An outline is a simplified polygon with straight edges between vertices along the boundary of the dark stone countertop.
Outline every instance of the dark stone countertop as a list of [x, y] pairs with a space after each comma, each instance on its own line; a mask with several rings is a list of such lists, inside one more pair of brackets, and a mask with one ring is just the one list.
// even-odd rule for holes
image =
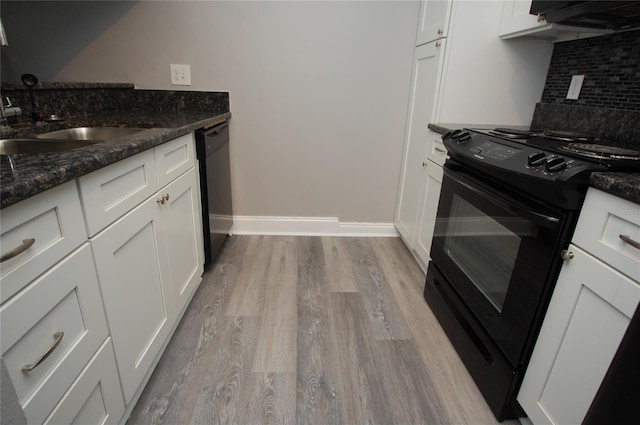
[[595, 188], [612, 194], [640, 205], [640, 173], [611, 173], [601, 172], [599, 173], [593, 173], [590, 177], [590, 185]]
[[[590, 185], [595, 188], [612, 194], [635, 203], [640, 204], [640, 173], [608, 172], [593, 173], [590, 177]], [[437, 133], [444, 134], [452, 129], [463, 128], [482, 128], [487, 129], [499, 127], [495, 125], [456, 124], [440, 123], [429, 123], [428, 128]], [[509, 126], [507, 127], [526, 130], [528, 127]]]
[[69, 118], [64, 122], [38, 125], [33, 124], [12, 129], [9, 133], [3, 131], [3, 137], [24, 137], [29, 134], [46, 132], [68, 127], [98, 126], [142, 127], [146, 130], [124, 137], [65, 152], [13, 155], [0, 155], [0, 209], [8, 206], [60, 184], [76, 178], [203, 127], [209, 127], [230, 118], [232, 114], [200, 111], [158, 112], [148, 113], [137, 111], [120, 111], [99, 113], [81, 117]]

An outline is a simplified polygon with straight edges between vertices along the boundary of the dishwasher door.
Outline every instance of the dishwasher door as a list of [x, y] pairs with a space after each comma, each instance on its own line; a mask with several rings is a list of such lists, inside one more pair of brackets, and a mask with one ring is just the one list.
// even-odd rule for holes
[[222, 247], [228, 235], [233, 223], [229, 150], [229, 132], [228, 123], [225, 122], [216, 126], [196, 132], [196, 147], [199, 163], [203, 221], [205, 267], [215, 259]]

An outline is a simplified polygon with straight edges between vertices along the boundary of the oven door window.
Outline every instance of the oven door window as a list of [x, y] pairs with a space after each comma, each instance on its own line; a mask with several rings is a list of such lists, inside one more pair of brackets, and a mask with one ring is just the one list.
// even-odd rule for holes
[[548, 286], [554, 283], [562, 237], [561, 229], [566, 218], [563, 214], [533, 203], [525, 204], [526, 198], [515, 199], [478, 181], [445, 168], [431, 253], [432, 260], [446, 281], [496, 342], [514, 365], [518, 364], [531, 325]]
[[[523, 237], [535, 237], [536, 227], [527, 220], [515, 217], [507, 217], [493, 218], [457, 195], [452, 198], [451, 215], [447, 222], [444, 244], [445, 252], [497, 311], [502, 312], [504, 302], [508, 290], [521, 243]], [[509, 228], [502, 224], [505, 220], [509, 221]]]

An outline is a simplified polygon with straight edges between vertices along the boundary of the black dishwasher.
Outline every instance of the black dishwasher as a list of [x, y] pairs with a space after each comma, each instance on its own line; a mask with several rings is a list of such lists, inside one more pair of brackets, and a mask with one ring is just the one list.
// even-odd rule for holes
[[228, 123], [224, 122], [216, 126], [196, 131], [196, 149], [199, 166], [204, 239], [205, 268], [214, 260], [221, 249], [228, 235], [233, 223], [229, 150], [229, 132]]

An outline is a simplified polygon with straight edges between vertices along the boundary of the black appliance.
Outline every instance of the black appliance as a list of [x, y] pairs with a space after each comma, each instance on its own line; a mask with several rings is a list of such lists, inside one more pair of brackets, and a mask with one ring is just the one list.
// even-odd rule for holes
[[196, 151], [199, 167], [204, 240], [205, 268], [212, 263], [221, 249], [228, 235], [233, 223], [229, 145], [229, 132], [228, 123], [226, 122], [209, 128], [196, 131]]
[[517, 417], [524, 413], [515, 399], [562, 263], [561, 253], [569, 244], [592, 172], [625, 169], [640, 170], [640, 152], [602, 139], [561, 131], [537, 133], [506, 129], [470, 130], [451, 131], [442, 138], [450, 156], [443, 168], [444, 174], [424, 295], [429, 304], [498, 420]]
[[549, 22], [584, 27], [617, 30], [625, 30], [640, 27], [640, 1], [567, 1], [532, 0], [529, 14], [542, 15]]

